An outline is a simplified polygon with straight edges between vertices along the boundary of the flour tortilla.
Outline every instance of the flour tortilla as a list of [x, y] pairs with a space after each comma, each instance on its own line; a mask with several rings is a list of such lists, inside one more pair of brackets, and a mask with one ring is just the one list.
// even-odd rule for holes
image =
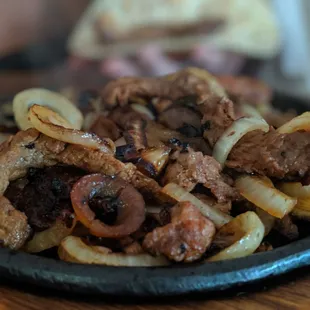
[[[111, 56], [134, 55], [141, 46], [151, 43], [156, 44], [166, 51], [187, 51], [193, 46], [197, 45], [210, 44], [222, 50], [235, 52], [250, 57], [265, 59], [272, 57], [278, 53], [280, 46], [280, 37], [275, 17], [270, 6], [269, 0], [145, 0], [96, 0], [90, 6], [80, 20], [68, 41], [68, 48], [71, 53], [77, 56], [89, 59], [98, 60]], [[135, 30], [150, 26], [163, 27], [190, 26], [202, 21], [222, 21], [221, 25], [208, 34], [193, 34], [175, 37], [161, 37], [149, 40], [144, 38], [140, 39], [123, 40], [121, 39]], [[109, 33], [117, 41], [102, 41], [94, 26], [100, 17], [105, 33]]]

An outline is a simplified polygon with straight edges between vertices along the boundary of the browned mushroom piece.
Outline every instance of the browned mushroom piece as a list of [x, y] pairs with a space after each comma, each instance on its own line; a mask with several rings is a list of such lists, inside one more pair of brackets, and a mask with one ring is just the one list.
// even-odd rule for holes
[[166, 146], [156, 147], [146, 149], [141, 152], [139, 158], [136, 163], [136, 165], [139, 171], [140, 171], [146, 175], [154, 178], [158, 176], [163, 170], [168, 162], [169, 158], [169, 154], [171, 150], [172, 149]]
[[126, 125], [126, 129], [123, 133], [125, 140], [128, 145], [132, 146], [135, 151], [139, 152], [147, 147], [147, 140], [146, 136], [145, 131], [147, 124], [145, 120], [141, 119], [135, 119], [135, 120], [131, 122], [132, 123]]
[[179, 131], [182, 134], [187, 137], [194, 137], [201, 136], [201, 120], [202, 116], [197, 108], [197, 96], [185, 96], [187, 97], [182, 97], [177, 100], [175, 100], [173, 104], [159, 114], [158, 121], [167, 127], [171, 129]]
[[99, 237], [112, 238], [121, 238], [129, 235], [138, 229], [145, 219], [145, 204], [141, 195], [134, 187], [117, 177], [114, 178], [97, 174], [92, 174], [81, 178], [74, 186], [71, 192], [71, 198], [72, 204], [78, 219], [89, 229], [91, 234]]

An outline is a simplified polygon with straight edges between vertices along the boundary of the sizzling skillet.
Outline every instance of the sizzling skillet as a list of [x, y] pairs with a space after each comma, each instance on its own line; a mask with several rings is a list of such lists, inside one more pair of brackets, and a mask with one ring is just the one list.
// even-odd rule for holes
[[[310, 237], [308, 237], [270, 251], [251, 255], [244, 258], [206, 264], [176, 265], [167, 267], [145, 268], [110, 267], [90, 265], [77, 265], [52, 259], [4, 249], [0, 249], [0, 272], [1, 278], [13, 281], [32, 284], [57, 290], [68, 291], [75, 293], [120, 295], [135, 296], [170, 296], [183, 294], [221, 291], [226, 289], [276, 276], [301, 267], [310, 265]], [[273, 104], [284, 111], [289, 108], [296, 109], [298, 113], [305, 111], [308, 103], [285, 95], [275, 94]]]

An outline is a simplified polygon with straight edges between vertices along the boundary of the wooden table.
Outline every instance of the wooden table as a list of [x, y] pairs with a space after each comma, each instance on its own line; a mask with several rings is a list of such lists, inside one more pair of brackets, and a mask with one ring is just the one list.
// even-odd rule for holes
[[310, 269], [307, 270], [296, 271], [288, 276], [281, 277], [281, 279], [272, 279], [267, 286], [264, 284], [259, 284], [254, 287], [242, 289], [237, 292], [220, 293], [209, 296], [179, 297], [161, 300], [158, 298], [154, 301], [150, 301], [137, 299], [129, 301], [118, 298], [112, 299], [108, 299], [104, 296], [97, 298], [92, 298], [86, 297], [82, 300], [81, 296], [69, 296], [63, 293], [53, 292], [35, 288], [30, 290], [20, 285], [17, 289], [15, 285], [0, 285], [0, 310], [31, 310], [51, 309], [64, 310], [94, 310], [98, 309], [113, 310], [121, 309], [136, 310], [153, 310], [162, 309], [173, 310], [194, 309], [201, 310], [206, 309], [214, 310], [218, 309], [229, 310], [237, 309], [244, 310], [260, 309], [264, 310], [281, 309], [310, 309]]
[[[306, 268], [264, 283], [246, 287], [233, 292], [228, 292], [202, 296], [197, 296], [169, 299], [150, 301], [143, 301], [139, 299], [128, 301], [113, 300], [103, 296], [99, 299], [91, 299], [88, 297], [84, 300], [80, 297], [34, 288], [19, 284], [11, 284], [5, 283], [0, 278], [0, 310], [27, 309], [38, 310], [44, 309], [71, 310], [105, 309], [110, 310], [115, 309], [149, 310], [162, 308], [163, 309], [179, 310], [186, 309], [239, 309], [243, 310], [260, 309], [310, 309], [310, 269]], [[0, 74], [0, 94], [10, 94], [28, 87], [39, 86], [43, 86], [58, 87], [71, 84], [84, 87], [89, 87], [102, 84], [102, 78], [92, 72], [87, 72], [79, 73], [69, 72], [63, 67], [47, 72], [26, 73]]]

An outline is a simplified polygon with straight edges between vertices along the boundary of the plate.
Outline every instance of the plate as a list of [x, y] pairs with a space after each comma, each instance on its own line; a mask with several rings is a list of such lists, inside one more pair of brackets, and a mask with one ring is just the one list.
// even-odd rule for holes
[[[310, 236], [268, 252], [259, 253], [243, 258], [219, 262], [204, 264], [176, 265], [168, 267], [109, 267], [105, 266], [72, 264], [47, 258], [0, 248], [0, 278], [20, 283], [26, 283], [48, 288], [75, 293], [94, 295], [104, 294], [112, 296], [148, 297], [163, 296], [172, 296], [195, 293], [207, 293], [226, 290], [250, 283], [280, 275], [298, 268], [310, 265]], [[293, 108], [300, 112], [306, 110], [307, 103], [302, 100], [279, 94], [275, 94], [274, 105], [283, 109]]]

